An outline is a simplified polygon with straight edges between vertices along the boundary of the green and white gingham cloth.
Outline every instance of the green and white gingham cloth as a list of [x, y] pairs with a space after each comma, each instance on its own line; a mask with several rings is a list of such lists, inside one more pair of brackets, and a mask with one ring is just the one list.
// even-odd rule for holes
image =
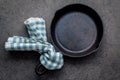
[[41, 54], [40, 59], [41, 64], [46, 68], [50, 70], [60, 69], [63, 65], [63, 56], [61, 52], [56, 52], [53, 46], [53, 45], [48, 42], [47, 41], [46, 31], [45, 24], [45, 20], [41, 18], [36, 18], [32, 17], [28, 19], [23, 23], [27, 26], [28, 32], [30, 36], [30, 38], [22, 37], [18, 36], [10, 37], [8, 39], [6, 43], [5, 41], [5, 49], [8, 50], [12, 50], [19, 51], [17, 50], [24, 51], [36, 51]]

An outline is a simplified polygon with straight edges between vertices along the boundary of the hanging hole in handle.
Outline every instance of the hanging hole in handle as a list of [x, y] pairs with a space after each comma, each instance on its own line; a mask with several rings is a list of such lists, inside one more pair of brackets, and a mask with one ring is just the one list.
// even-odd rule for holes
[[36, 74], [41, 76], [42, 75], [46, 72], [49, 71], [43, 66], [41, 65], [43, 64], [38, 64], [35, 69]]

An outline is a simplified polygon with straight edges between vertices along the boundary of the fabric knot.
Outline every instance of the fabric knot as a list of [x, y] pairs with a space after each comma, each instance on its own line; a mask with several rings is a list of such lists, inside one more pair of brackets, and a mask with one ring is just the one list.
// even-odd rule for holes
[[9, 37], [6, 43], [5, 44], [5, 49], [8, 50], [17, 50], [26, 51], [24, 50], [29, 51], [38, 51], [36, 52], [40, 53], [41, 57], [40, 55], [40, 61], [42, 65], [46, 68], [50, 70], [60, 69], [63, 65], [63, 57], [61, 52], [56, 52], [53, 46], [53, 45], [48, 42], [47, 41], [46, 31], [45, 24], [45, 20], [41, 18], [34, 18], [32, 17], [28, 19], [23, 23], [27, 26], [28, 32], [30, 36], [30, 38], [23, 37], [17, 36]]

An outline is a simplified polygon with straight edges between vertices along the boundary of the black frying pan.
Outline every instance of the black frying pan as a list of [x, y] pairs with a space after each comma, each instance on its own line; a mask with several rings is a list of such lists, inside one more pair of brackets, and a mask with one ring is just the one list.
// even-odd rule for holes
[[[64, 55], [72, 57], [82, 57], [90, 54], [96, 51], [98, 51], [97, 50], [102, 39], [103, 33], [103, 25], [101, 20], [99, 16], [96, 12], [96, 11], [89, 7], [85, 5], [81, 4], [71, 4], [73, 5], [69, 5], [65, 7], [64, 7], [56, 12], [52, 22], [51, 25], [51, 37], [54, 44]], [[36, 69], [36, 73], [39, 74], [41, 74], [45, 72], [46, 70], [44, 69], [39, 71], [38, 69], [42, 69], [41, 65], [38, 65], [40, 66]]]
[[71, 4], [73, 5], [69, 5], [65, 7], [64, 7], [56, 12], [51, 25], [51, 35], [53, 42], [57, 47], [60, 51], [62, 51], [64, 55], [72, 57], [82, 57], [94, 52], [97, 51], [98, 48], [102, 38], [103, 34], [103, 25], [101, 20], [99, 16], [96, 12], [96, 11], [89, 7], [85, 5], [81, 4]]

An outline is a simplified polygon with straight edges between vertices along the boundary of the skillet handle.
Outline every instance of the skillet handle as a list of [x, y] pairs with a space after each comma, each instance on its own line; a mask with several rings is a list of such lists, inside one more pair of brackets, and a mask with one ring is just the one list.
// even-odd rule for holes
[[35, 69], [36, 74], [40, 76], [47, 72], [48, 70], [43, 66], [41, 65], [43, 64], [38, 64]]

